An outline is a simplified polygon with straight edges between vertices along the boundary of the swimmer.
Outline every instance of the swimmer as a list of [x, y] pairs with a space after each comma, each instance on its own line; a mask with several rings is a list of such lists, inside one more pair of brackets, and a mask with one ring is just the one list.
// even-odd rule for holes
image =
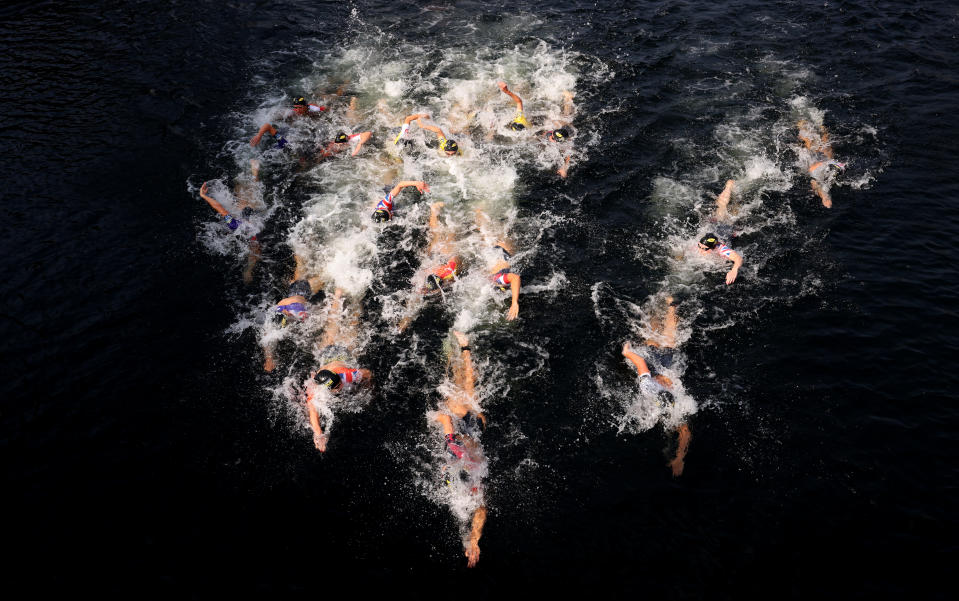
[[344, 151], [353, 146], [350, 156], [357, 156], [363, 147], [370, 139], [372, 135], [371, 130], [354, 134], [349, 134], [342, 132], [337, 133], [333, 140], [325, 145], [325, 146], [317, 155], [317, 161], [319, 162], [332, 157]]
[[[645, 341], [646, 351], [652, 360], [663, 368], [669, 368], [672, 363], [675, 351], [678, 322], [677, 311], [673, 297], [666, 297], [667, 306], [665, 316], [659, 329], [654, 323], [654, 335]], [[622, 349], [622, 355], [633, 364], [639, 375], [641, 393], [648, 397], [672, 402], [672, 396], [669, 391], [673, 388], [673, 383], [667, 376], [660, 374], [653, 376], [645, 359], [632, 350], [630, 343], [626, 341]], [[684, 468], [684, 459], [688, 451], [691, 435], [688, 425], [684, 422], [677, 427], [679, 442], [676, 455], [668, 464], [671, 468], [674, 477], [680, 476]]]
[[242, 277], [244, 283], [249, 284], [252, 280], [253, 269], [260, 258], [262, 253], [262, 248], [257, 238], [259, 227], [250, 221], [265, 208], [259, 199], [255, 189], [258, 178], [259, 161], [251, 160], [253, 183], [237, 180], [234, 186], [234, 200], [243, 220], [232, 215], [216, 200], [209, 194], [208, 182], [204, 182], [200, 189], [199, 194], [224, 220], [230, 230], [248, 239], [250, 251]]
[[506, 318], [510, 322], [518, 317], [519, 307], [518, 301], [521, 287], [521, 275], [513, 272], [510, 263], [515, 250], [511, 242], [503, 237], [492, 236], [489, 231], [490, 227], [489, 219], [481, 210], [475, 210], [475, 219], [477, 226], [485, 239], [490, 242], [493, 249], [501, 253], [502, 257], [492, 262], [489, 266], [490, 281], [502, 291], [510, 291], [511, 303]]
[[[304, 97], [296, 97], [293, 102], [292, 109], [284, 113], [280, 120], [290, 125], [300, 118], [314, 119], [318, 118], [321, 112], [328, 110], [325, 106], [321, 106], [307, 102]], [[250, 141], [250, 146], [255, 148], [259, 144], [264, 134], [268, 133], [275, 139], [277, 146], [281, 148], [286, 145], [286, 141], [280, 134], [282, 130], [271, 123], [267, 122], [260, 127], [257, 133]]]
[[445, 206], [445, 202], [435, 202], [430, 205], [429, 227], [430, 241], [426, 249], [427, 261], [433, 263], [418, 294], [411, 295], [402, 318], [399, 323], [398, 330], [402, 333], [409, 325], [423, 301], [424, 297], [443, 293], [443, 290], [452, 284], [460, 273], [462, 262], [456, 250], [453, 229], [440, 225], [439, 216], [440, 209]]
[[712, 255], [713, 253], [727, 260], [732, 261], [733, 265], [727, 273], [725, 279], [726, 285], [731, 285], [736, 279], [739, 270], [742, 265], [743, 260], [740, 254], [733, 250], [726, 244], [721, 242], [715, 233], [707, 233], [697, 244], [698, 252], [703, 255]]
[[[285, 327], [290, 324], [305, 321], [309, 315], [310, 311], [309, 299], [323, 288], [323, 283], [319, 276], [307, 276], [306, 262], [301, 256], [295, 255], [295, 270], [286, 297], [280, 300], [271, 310], [272, 319], [281, 327]], [[265, 344], [263, 348], [265, 357], [263, 367], [264, 371], [271, 372], [275, 369], [274, 347], [270, 344]]]
[[392, 220], [394, 209], [394, 199], [405, 187], [415, 187], [422, 195], [430, 192], [429, 186], [424, 181], [404, 180], [395, 185], [392, 189], [387, 192], [383, 199], [379, 200], [374, 209], [372, 216], [373, 222], [384, 222]]
[[798, 136], [806, 148], [812, 155], [812, 164], [807, 168], [811, 177], [810, 182], [811, 188], [815, 194], [819, 196], [825, 208], [832, 208], [832, 203], [829, 188], [837, 173], [845, 169], [845, 163], [838, 162], [834, 158], [828, 131], [821, 125], [813, 127], [803, 119], [796, 124], [799, 130]]
[[512, 99], [516, 105], [517, 109], [517, 113], [513, 120], [508, 123], [507, 127], [514, 131], [522, 131], [532, 126], [526, 118], [524, 112], [523, 99], [509, 89], [506, 81], [499, 81], [497, 84], [500, 90]]
[[448, 157], [452, 157], [462, 155], [462, 151], [456, 141], [448, 137], [441, 128], [430, 123], [424, 123], [419, 119], [428, 119], [429, 115], [424, 115], [420, 117], [417, 117], [416, 121], [421, 128], [432, 132], [436, 134], [438, 143], [437, 150], [440, 154]]
[[325, 452], [329, 436], [323, 432], [316, 404], [321, 389], [333, 395], [356, 392], [359, 388], [371, 386], [372, 374], [368, 369], [351, 367], [348, 362], [353, 362], [352, 354], [356, 343], [356, 334], [355, 327], [359, 320], [358, 315], [351, 315], [349, 327], [344, 326], [342, 289], [337, 288], [334, 294], [329, 314], [324, 332], [319, 343], [321, 367], [313, 373], [305, 385], [307, 395], [306, 402], [315, 447], [321, 452]]
[[464, 554], [468, 560], [468, 568], [476, 567], [480, 554], [479, 542], [487, 515], [487, 510], [482, 495], [482, 483], [476, 473], [486, 461], [479, 439], [488, 421], [476, 402], [474, 375], [468, 338], [462, 332], [452, 331], [459, 345], [459, 357], [455, 360], [451, 359], [454, 384], [453, 391], [443, 391], [443, 399], [435, 418], [442, 428], [447, 451], [455, 460], [462, 460], [463, 472], [471, 485], [471, 494], [478, 495], [478, 505], [471, 518], [469, 537], [465, 543]]

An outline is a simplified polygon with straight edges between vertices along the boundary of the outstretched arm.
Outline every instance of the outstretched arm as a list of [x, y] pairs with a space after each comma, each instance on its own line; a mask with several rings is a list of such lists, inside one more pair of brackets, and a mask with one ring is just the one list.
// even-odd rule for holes
[[510, 283], [512, 300], [510, 308], [507, 315], [507, 320], [515, 320], [518, 315], [519, 309], [518, 301], [521, 284], [521, 276], [515, 273], [511, 273], [506, 276], [507, 281]]
[[511, 98], [516, 104], [519, 111], [523, 111], [523, 102], [521, 98], [510, 90], [509, 89], [506, 82], [501, 81], [497, 84], [501, 91]]
[[[407, 116], [404, 120], [404, 125], [409, 125], [414, 121], [420, 119], [431, 119], [430, 115], [427, 113], [418, 113]], [[423, 126], [421, 123], [421, 127]]]
[[487, 510], [484, 504], [476, 510], [473, 515], [470, 535], [468, 543], [464, 553], [468, 560], [468, 568], [475, 567], [478, 562], [480, 554], [480, 549], [478, 543], [482, 535], [482, 531], [487, 517]]
[[734, 251], [731, 251], [728, 257], [733, 263], [733, 267], [728, 271], [726, 278], [726, 284], [729, 285], [734, 282], [738, 274], [739, 268], [742, 266], [743, 260], [740, 254]]
[[674, 477], [678, 477], [682, 474], [684, 467], [684, 458], [688, 451], [689, 444], [691, 439], [691, 433], [687, 423], [682, 423], [678, 429], [678, 435], [679, 437], [677, 453], [675, 458], [669, 462]]
[[307, 399], [307, 407], [309, 414], [310, 425], [313, 431], [313, 440], [314, 444], [319, 451], [325, 452], [328, 438], [323, 432], [319, 420], [319, 415], [313, 403], [313, 396], [311, 393]]
[[436, 134], [438, 138], [446, 138], [445, 134], [442, 129], [437, 126], [432, 124], [428, 124], [420, 123], [420, 126], [422, 129], [430, 131]]
[[634, 352], [632, 350], [629, 341], [623, 344], [622, 355], [634, 365], [639, 375], [651, 373], [644, 359]]
[[217, 201], [208, 194], [208, 186], [207, 182], [204, 182], [201, 187], [199, 192], [201, 197], [219, 214], [224, 217], [228, 216], [229, 212]]
[[371, 131], [367, 131], [359, 134], [359, 141], [356, 147], [351, 154], [351, 156], [356, 156], [361, 150], [364, 144], [370, 140], [372, 133]]
[[405, 180], [399, 182], [390, 192], [390, 196], [396, 196], [404, 187], [415, 187], [420, 193], [429, 193], [429, 186], [423, 181]]
[[263, 135], [267, 132], [269, 132], [271, 136], [276, 136], [278, 130], [270, 123], [264, 123], [259, 129], [256, 135], [252, 138], [249, 145], [254, 147], [258, 145]]

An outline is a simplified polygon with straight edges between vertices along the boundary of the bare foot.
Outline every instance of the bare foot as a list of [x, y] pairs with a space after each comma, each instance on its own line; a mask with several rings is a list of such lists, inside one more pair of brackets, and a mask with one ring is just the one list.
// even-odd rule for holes
[[459, 331], [453, 330], [453, 334], [456, 339], [461, 347], [468, 346], [469, 344], [469, 340], [467, 336]]
[[480, 549], [477, 542], [470, 541], [466, 549], [464, 554], [468, 560], [468, 567], [471, 568], [476, 566], [478, 562], [480, 554]]
[[271, 372], [275, 369], [275, 365], [273, 357], [268, 355], [264, 361], [263, 368], [265, 372]]
[[668, 464], [671, 468], [673, 477], [681, 476], [684, 468], [684, 463], [683, 459], [677, 458], [669, 462]]

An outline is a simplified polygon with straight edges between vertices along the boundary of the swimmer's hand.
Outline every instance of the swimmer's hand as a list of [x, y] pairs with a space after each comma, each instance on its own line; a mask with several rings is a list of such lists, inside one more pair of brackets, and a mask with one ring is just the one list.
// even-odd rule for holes
[[725, 280], [727, 285], [731, 285], [735, 281], [738, 274], [738, 267], [733, 267], [727, 274]]
[[669, 462], [668, 464], [671, 468], [673, 477], [681, 476], [684, 468], [684, 459], [677, 457]]
[[480, 554], [480, 549], [477, 541], [470, 540], [464, 554], [468, 560], [468, 567], [472, 568], [476, 566], [478, 562]]
[[314, 432], [313, 439], [314, 444], [317, 449], [321, 452], [325, 452], [328, 438], [325, 434]]
[[508, 91], [508, 87], [506, 82], [504, 81], [499, 81], [498, 80], [497, 85], [501, 91], [502, 90], [504, 92]]
[[515, 320], [518, 316], [519, 308], [518, 303], [513, 302], [511, 305], [506, 318], [509, 321]]
[[420, 193], [426, 193], [430, 192], [429, 186], [423, 181], [418, 181], [413, 184]]
[[622, 348], [622, 355], [625, 357], [632, 353], [631, 344], [627, 341], [628, 342], [625, 342]]
[[204, 182], [201, 187], [200, 190], [200, 194], [205, 196], [208, 192], [208, 182]]

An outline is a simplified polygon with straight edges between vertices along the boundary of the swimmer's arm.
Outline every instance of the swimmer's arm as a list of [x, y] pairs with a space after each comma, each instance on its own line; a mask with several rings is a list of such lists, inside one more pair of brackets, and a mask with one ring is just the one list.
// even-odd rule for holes
[[421, 128], [432, 132], [436, 134], [438, 138], [447, 138], [442, 130], [442, 129], [435, 125], [429, 124], [420, 123]]
[[561, 178], [567, 178], [568, 170], [572, 156], [571, 154], [567, 154], [564, 159], [564, 163], [557, 171]]
[[270, 123], [264, 123], [259, 129], [256, 135], [252, 138], [250, 142], [250, 146], [254, 147], [258, 145], [263, 135], [267, 132], [269, 132], [271, 136], [276, 136], [278, 130]]
[[475, 567], [479, 559], [480, 553], [480, 549], [478, 543], [482, 535], [482, 531], [487, 517], [487, 510], [484, 504], [478, 508], [474, 513], [472, 520], [471, 530], [468, 545], [465, 554], [468, 560], [468, 567]]
[[[404, 125], [409, 125], [413, 121], [420, 119], [431, 119], [430, 115], [427, 113], [418, 113], [407, 116], [404, 120]], [[421, 128], [424, 125], [420, 124]]]
[[310, 395], [307, 400], [307, 407], [309, 414], [310, 425], [314, 433], [313, 439], [316, 448], [322, 452], [325, 452], [326, 442], [326, 438], [320, 425], [318, 413], [312, 402], [312, 395]]
[[627, 341], [623, 346], [622, 355], [634, 365], [639, 375], [650, 373], [650, 371], [644, 359], [634, 352], [632, 350], [630, 345]]
[[372, 133], [371, 131], [367, 131], [359, 134], [359, 141], [356, 147], [352, 152], [351, 156], [356, 156], [361, 150], [364, 144], [370, 140]]
[[372, 385], [372, 372], [369, 370], [364, 368], [360, 368], [356, 371], [359, 371], [361, 375], [363, 385], [368, 387]]
[[394, 197], [399, 194], [402, 189], [406, 187], [415, 187], [419, 192], [424, 193], [429, 192], [429, 186], [423, 181], [409, 180], [400, 181], [391, 191], [390, 195]]
[[450, 416], [444, 413], [438, 413], [434, 419], [439, 422], [443, 430], [444, 436], [455, 432]]
[[499, 86], [500, 90], [511, 98], [515, 102], [517, 106], [519, 111], [523, 112], [523, 102], [521, 98], [517, 95], [508, 89], [507, 82], [501, 81], [497, 85]]
[[201, 197], [219, 214], [224, 217], [228, 216], [229, 212], [216, 200], [207, 194], [207, 182], [204, 182], [199, 192]]
[[676, 456], [669, 464], [672, 469], [673, 476], [677, 476], [681, 475], [684, 467], [684, 458], [687, 453], [691, 438], [691, 432], [687, 424], [684, 423], [679, 426], [678, 430], [679, 442]]
[[510, 283], [511, 291], [511, 306], [507, 315], [507, 320], [514, 320], [518, 316], [519, 308], [518, 301], [521, 284], [521, 276], [515, 273], [511, 273], [507, 277], [508, 282]]
[[738, 272], [743, 262], [741, 255], [735, 251], [732, 251], [728, 258], [733, 262], [733, 266], [726, 275], [726, 284], [729, 285], [734, 282], [738, 274]]

